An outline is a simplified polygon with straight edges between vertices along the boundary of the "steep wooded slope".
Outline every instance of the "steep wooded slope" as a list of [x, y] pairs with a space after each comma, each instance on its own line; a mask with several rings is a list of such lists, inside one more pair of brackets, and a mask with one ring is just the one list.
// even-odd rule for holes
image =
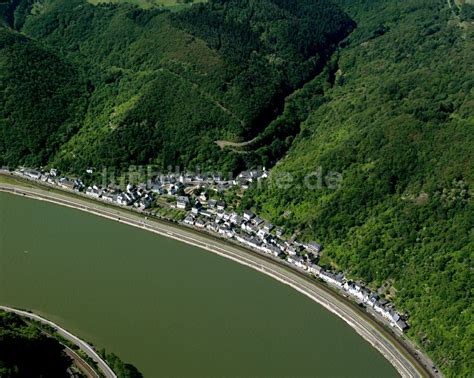
[[[263, 188], [249, 192], [243, 207], [252, 207], [276, 223], [301, 232], [303, 237], [320, 240], [326, 246], [323, 262], [366, 282], [397, 302], [399, 308], [410, 314], [410, 333], [449, 376], [466, 376], [472, 373], [473, 306], [472, 297], [473, 220], [472, 189], [474, 174], [474, 118], [473, 73], [474, 51], [472, 26], [462, 22], [442, 1], [413, 0], [400, 2], [386, 0], [369, 2], [348, 0], [338, 2], [358, 23], [358, 27], [332, 62], [330, 80], [311, 83], [318, 91], [309, 91], [298, 99], [300, 108], [310, 107], [309, 116], [288, 153], [271, 173], [274, 178]], [[341, 173], [343, 181], [324, 183], [324, 176], [332, 171]], [[322, 187], [315, 175], [307, 182], [303, 177], [322, 168]], [[293, 177], [293, 182], [288, 181], [288, 173]]]
[[0, 311], [0, 375], [3, 377], [35, 377], [46, 376], [62, 378], [70, 376], [67, 370], [71, 367], [72, 361], [64, 352], [64, 348], [59, 342], [52, 338], [46, 336], [38, 329], [33, 325], [29, 325], [17, 315]]
[[80, 126], [75, 121], [75, 117], [84, 107], [86, 92], [78, 79], [78, 73], [74, 67], [66, 63], [53, 52], [28, 38], [8, 29], [0, 28], [0, 90], [1, 94], [0, 111], [0, 152], [1, 160], [5, 162], [21, 162], [33, 166], [40, 165], [48, 160], [60, 146], [68, 140]]
[[[79, 171], [88, 166], [106, 166], [124, 168], [130, 164], [152, 164], [162, 168], [172, 164], [229, 170], [239, 170], [245, 163], [240, 156], [223, 151], [214, 143], [216, 139], [245, 139], [257, 134], [278, 111], [286, 95], [321, 69], [335, 45], [351, 31], [354, 24], [340, 9], [324, 0], [316, 1], [309, 7], [305, 1], [286, 0], [244, 1], [211, 1], [176, 14], [157, 10], [144, 10], [126, 4], [94, 6], [82, 0], [47, 0], [32, 7], [32, 11], [21, 24], [21, 31], [53, 51], [80, 71], [88, 93], [88, 107], [79, 132], [60, 148], [52, 163], [66, 170]], [[18, 158], [5, 160], [11, 165], [22, 161], [21, 152]], [[32, 1], [21, 0], [19, 6]]]

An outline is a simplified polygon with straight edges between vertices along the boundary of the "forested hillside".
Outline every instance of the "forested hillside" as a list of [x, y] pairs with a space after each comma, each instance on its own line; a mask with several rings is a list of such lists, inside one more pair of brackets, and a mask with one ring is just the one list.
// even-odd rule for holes
[[5, 162], [21, 162], [33, 166], [43, 164], [48, 161], [49, 157], [79, 129], [81, 125], [75, 122], [74, 118], [84, 107], [86, 101], [84, 88], [77, 79], [77, 71], [75, 67], [62, 61], [56, 54], [24, 36], [4, 28], [0, 28], [0, 90], [2, 94], [0, 126], [0, 157]]
[[52, 338], [46, 336], [34, 326], [27, 324], [17, 315], [0, 311], [0, 376], [5, 378], [12, 377], [71, 377], [66, 369], [70, 368], [72, 361], [63, 351], [64, 347], [58, 342]]
[[[242, 204], [304, 239], [321, 241], [325, 247], [321, 262], [363, 281], [393, 301], [409, 315], [409, 335], [425, 349], [448, 376], [468, 376], [474, 369], [471, 362], [473, 333], [472, 274], [474, 214], [472, 200], [474, 149], [474, 76], [473, 7], [462, 2], [438, 0], [212, 0], [175, 14], [161, 9], [144, 10], [129, 4], [92, 5], [83, 0], [13, 0], [0, 3], [4, 26], [0, 30], [0, 165], [51, 165], [72, 173], [82, 173], [87, 166], [123, 169], [130, 164], [166, 167], [170, 164], [229, 172], [259, 165], [273, 166], [271, 180], [247, 192]], [[219, 148], [215, 140], [252, 141], [241, 148]], [[340, 173], [341, 183], [324, 182], [325, 175]]]
[[[272, 171], [272, 179], [261, 189], [255, 188], [248, 194], [243, 207], [251, 207], [277, 224], [285, 226], [310, 240], [317, 239], [325, 245], [323, 263], [345, 271], [354, 278], [361, 279], [396, 301], [398, 307], [408, 313], [411, 327], [409, 333], [435, 360], [448, 376], [467, 376], [472, 374], [473, 331], [472, 260], [474, 251], [472, 190], [474, 169], [473, 25], [465, 22], [443, 1], [422, 0], [396, 1], [339, 0], [339, 4], [357, 21], [358, 27], [340, 49], [328, 68], [334, 75], [322, 76], [305, 88], [291, 107], [303, 108], [308, 115], [288, 153]], [[331, 189], [324, 181], [319, 187], [317, 176], [306, 182], [304, 176], [320, 168], [324, 177], [330, 171], [342, 173], [342, 182]]]
[[[13, 12], [10, 8], [11, 25], [59, 56], [62, 62], [75, 68], [77, 74], [71, 76], [79, 82], [84, 94], [67, 97], [88, 102], [85, 114], [68, 112], [82, 125], [73, 137], [65, 140], [52, 137], [47, 148], [58, 153], [33, 157], [44, 164], [49, 162], [65, 170], [81, 172], [87, 166], [106, 166], [122, 168], [132, 164], [152, 164], [160, 168], [173, 164], [234, 171], [242, 168], [245, 163], [240, 155], [221, 150], [214, 142], [218, 139], [243, 140], [257, 135], [280, 110], [286, 95], [310, 79], [322, 69], [335, 45], [353, 29], [354, 24], [346, 14], [326, 0], [315, 1], [310, 7], [305, 1], [285, 0], [220, 1], [214, 0], [178, 13], [171, 13], [159, 9], [145, 10], [127, 4], [94, 6], [83, 0], [47, 0], [40, 2], [21, 0]], [[25, 153], [8, 144], [8, 150], [0, 155], [4, 164], [26, 163]], [[24, 121], [3, 110], [4, 129], [15, 136], [23, 130], [12, 127], [13, 123]]]

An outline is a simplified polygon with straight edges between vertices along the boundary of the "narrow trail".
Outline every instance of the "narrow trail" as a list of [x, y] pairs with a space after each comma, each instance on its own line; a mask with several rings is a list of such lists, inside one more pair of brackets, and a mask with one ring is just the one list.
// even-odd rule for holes
[[257, 137], [254, 138], [248, 141], [242, 142], [234, 142], [223, 140], [218, 140], [214, 142], [222, 149], [225, 149], [226, 147], [235, 148], [239, 148], [247, 146], [253, 143], [257, 140]]

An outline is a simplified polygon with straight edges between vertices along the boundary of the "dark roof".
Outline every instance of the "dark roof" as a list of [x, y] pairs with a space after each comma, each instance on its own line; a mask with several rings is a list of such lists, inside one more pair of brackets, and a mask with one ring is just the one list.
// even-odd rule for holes
[[408, 327], [408, 325], [401, 319], [399, 319], [396, 323], [399, 328], [403, 330], [407, 329]]

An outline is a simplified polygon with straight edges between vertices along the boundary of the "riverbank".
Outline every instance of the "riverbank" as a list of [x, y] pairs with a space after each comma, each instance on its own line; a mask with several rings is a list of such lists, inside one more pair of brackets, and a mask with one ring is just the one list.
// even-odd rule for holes
[[108, 207], [96, 201], [86, 200], [68, 193], [49, 192], [44, 189], [37, 187], [22, 188], [13, 184], [2, 184], [3, 190], [12, 193], [55, 203], [88, 212], [150, 231], [202, 248], [258, 270], [292, 287], [320, 304], [343, 319], [376, 348], [392, 363], [403, 376], [425, 376], [429, 375], [401, 344], [384, 328], [374, 323], [372, 319], [350, 303], [326, 288], [294, 271], [290, 271], [285, 267], [239, 247], [227, 244], [220, 240], [175, 225], [147, 219], [138, 214], [118, 208]]
[[117, 378], [116, 374], [113, 371], [107, 364], [89, 344], [77, 337], [58, 325], [36, 314], [0, 305], [0, 310], [7, 312], [14, 313], [24, 318], [30, 319], [52, 328], [62, 337], [75, 345], [83, 352], [95, 362], [99, 368], [106, 378]]

